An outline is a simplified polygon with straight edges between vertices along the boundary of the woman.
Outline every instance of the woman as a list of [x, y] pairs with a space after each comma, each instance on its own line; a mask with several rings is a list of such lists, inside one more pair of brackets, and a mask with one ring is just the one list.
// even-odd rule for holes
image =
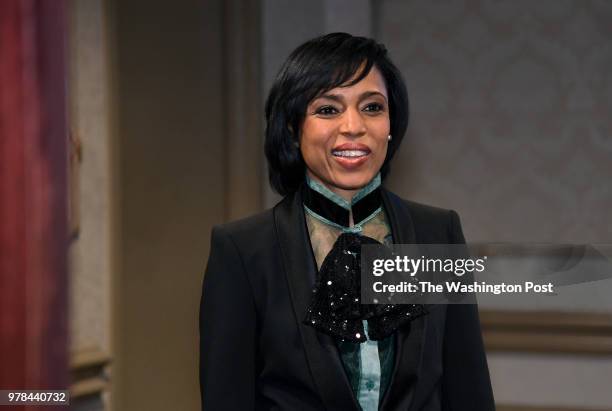
[[[379, 186], [389, 171], [390, 162], [402, 140], [408, 121], [408, 101], [405, 86], [397, 69], [388, 58], [385, 48], [373, 40], [336, 32], [308, 41], [292, 53], [279, 73], [266, 101], [266, 150], [272, 187], [285, 198], [272, 209], [254, 217], [213, 228], [210, 255], [203, 285], [200, 319], [200, 378], [203, 409], [207, 411], [228, 410], [493, 410], [494, 405], [477, 312], [475, 305], [397, 306], [382, 315], [358, 304], [358, 292], [337, 278], [341, 266], [348, 270], [363, 243], [465, 243], [457, 213], [403, 200]], [[337, 303], [346, 307], [348, 298], [361, 317], [337, 317], [325, 308]]]

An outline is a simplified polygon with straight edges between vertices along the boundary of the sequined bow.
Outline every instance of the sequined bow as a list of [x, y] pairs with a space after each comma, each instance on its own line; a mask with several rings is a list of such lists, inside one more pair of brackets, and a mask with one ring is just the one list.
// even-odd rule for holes
[[[320, 331], [339, 339], [359, 343], [365, 342], [368, 338], [372, 340], [382, 340], [407, 323], [427, 313], [425, 307], [420, 304], [361, 304], [361, 246], [368, 244], [382, 244], [372, 238], [352, 233], [342, 233], [321, 265], [313, 291], [311, 303], [307, 311], [304, 323], [313, 327]], [[364, 332], [363, 321], [368, 320], [368, 337]]]

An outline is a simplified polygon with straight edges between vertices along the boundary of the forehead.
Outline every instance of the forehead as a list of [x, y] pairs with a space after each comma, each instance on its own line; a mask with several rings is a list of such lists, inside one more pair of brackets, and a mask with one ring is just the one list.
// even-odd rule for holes
[[367, 75], [357, 83], [350, 85], [359, 74], [359, 71], [350, 79], [344, 84], [330, 90], [322, 94], [332, 94], [343, 95], [360, 94], [364, 92], [370, 92], [374, 91], [382, 94], [387, 98], [387, 90], [384, 78], [379, 69], [375, 66], [373, 66]]

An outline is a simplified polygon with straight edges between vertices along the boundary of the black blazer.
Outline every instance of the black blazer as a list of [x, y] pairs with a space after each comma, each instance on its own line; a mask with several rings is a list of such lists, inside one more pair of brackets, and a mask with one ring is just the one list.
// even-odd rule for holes
[[[251, 218], [213, 228], [211, 250], [204, 280], [200, 312], [200, 382], [203, 410], [333, 410], [348, 411], [361, 409], [352, 392], [334, 339], [302, 323], [311, 295], [316, 273], [316, 266], [306, 226], [300, 192], [287, 197], [272, 209]], [[494, 410], [494, 403], [482, 340], [477, 308], [473, 305], [439, 305], [429, 307], [429, 313], [396, 332], [395, 365], [389, 386], [381, 401], [381, 411], [422, 410], [485, 411]], [[458, 216], [455, 212], [406, 201], [383, 189], [382, 196], [395, 243], [465, 243]]]

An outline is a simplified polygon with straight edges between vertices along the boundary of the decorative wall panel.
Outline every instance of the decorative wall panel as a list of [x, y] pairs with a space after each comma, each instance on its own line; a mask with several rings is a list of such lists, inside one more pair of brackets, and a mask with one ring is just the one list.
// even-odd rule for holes
[[473, 241], [612, 242], [612, 215], [609, 211], [612, 200], [612, 102], [612, 2], [587, 0], [493, 1], [435, 1], [375, 1], [378, 8], [377, 35], [388, 47], [392, 56], [405, 76], [412, 102], [412, 116], [406, 140], [394, 163], [388, 186], [408, 198], [460, 211], [467, 239]]

